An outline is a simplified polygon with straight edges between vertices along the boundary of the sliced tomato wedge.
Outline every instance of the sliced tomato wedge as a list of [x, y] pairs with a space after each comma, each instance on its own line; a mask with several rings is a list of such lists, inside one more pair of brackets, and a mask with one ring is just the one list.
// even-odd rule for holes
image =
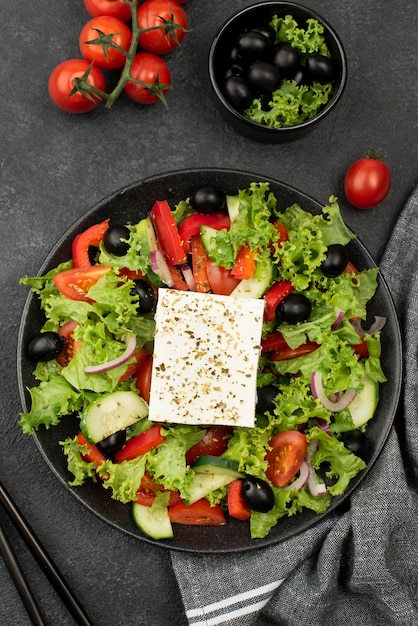
[[264, 353], [270, 352], [274, 350], [281, 350], [288, 347], [286, 342], [281, 332], [276, 332], [268, 335], [261, 341], [262, 351]]
[[198, 213], [186, 217], [179, 226], [179, 231], [180, 237], [183, 243], [183, 247], [186, 254], [190, 254], [191, 250], [191, 238], [195, 235], [199, 234], [201, 225], [209, 226], [217, 230], [222, 230], [224, 229], [229, 230], [230, 226], [230, 217], [225, 213], [217, 212], [209, 215]]
[[240, 279], [247, 279], [251, 278], [254, 274], [256, 264], [255, 261], [255, 252], [251, 251], [249, 245], [243, 245], [239, 250], [235, 262], [235, 264], [231, 271], [231, 276]]
[[101, 266], [97, 265], [86, 268], [74, 268], [62, 271], [55, 275], [53, 279], [55, 285], [62, 295], [72, 300], [88, 302], [92, 302], [87, 295], [90, 288], [112, 268], [108, 266]]
[[190, 245], [192, 261], [192, 269], [197, 291], [202, 293], [206, 293], [210, 291], [210, 287], [208, 277], [207, 266], [209, 258], [202, 243], [200, 234], [194, 234], [190, 240]]
[[306, 456], [307, 450], [307, 440], [304, 434], [296, 430], [289, 430], [276, 434], [269, 442], [270, 449], [267, 453], [265, 458], [268, 464], [266, 475], [270, 482], [277, 487], [283, 487], [289, 483], [299, 470]]
[[185, 291], [190, 290], [185, 280], [181, 271], [177, 267], [170, 265], [172, 266], [168, 266], [170, 271], [171, 276], [173, 280], [172, 288], [178, 290]]
[[148, 403], [150, 399], [150, 392], [152, 372], [153, 359], [150, 354], [139, 367], [137, 370], [135, 377], [136, 381], [136, 387], [138, 390], [141, 397]]
[[86, 268], [92, 265], [90, 261], [89, 252], [89, 247], [98, 247], [103, 240], [105, 232], [109, 229], [109, 218], [101, 223], [93, 225], [82, 233], [75, 237], [72, 246], [72, 250], [73, 268]]
[[212, 426], [207, 429], [202, 440], [192, 446], [186, 453], [186, 464], [191, 465], [199, 456], [204, 455], [219, 456], [225, 452], [228, 446], [228, 442], [233, 433], [233, 428], [228, 426]]
[[165, 437], [161, 433], [162, 426], [159, 424], [155, 424], [144, 432], [128, 440], [121, 450], [116, 453], [114, 458], [117, 463], [133, 459], [146, 453], [150, 450], [156, 447], [165, 441]]
[[82, 445], [87, 447], [88, 451], [86, 454], [81, 454], [83, 460], [90, 463], [94, 463], [98, 467], [104, 462], [106, 461], [106, 458], [99, 450], [96, 445], [90, 443], [85, 439], [84, 435], [80, 432], [76, 437], [78, 444]]
[[180, 493], [176, 491], [169, 491], [165, 489], [157, 483], [154, 480], [149, 474], [145, 473], [142, 479], [139, 487], [136, 493], [135, 501], [144, 506], [152, 506], [158, 492], [163, 493], [170, 493], [170, 496], [168, 506], [172, 506], [181, 500]]
[[353, 344], [352, 347], [356, 355], [360, 358], [367, 358], [369, 357], [369, 353], [367, 341], [362, 337], [361, 338], [359, 337], [360, 341], [356, 344]]
[[167, 201], [156, 201], [153, 206], [150, 214], [156, 234], [159, 246], [169, 265], [179, 265], [186, 262], [187, 258], [182, 245], [182, 240], [169, 205]]
[[150, 356], [148, 351], [142, 348], [135, 353], [134, 357], [135, 361], [133, 363], [129, 364], [127, 369], [125, 373], [119, 378], [119, 383], [123, 382], [134, 376], [134, 375], [147, 358]]
[[277, 307], [282, 300], [293, 291], [293, 286], [291, 282], [287, 280], [275, 283], [268, 289], [264, 295], [265, 306], [264, 317], [265, 322], [269, 322], [274, 319]]
[[354, 264], [349, 261], [344, 271], [346, 273], [354, 274], [358, 274], [359, 272], [359, 271], [354, 265]]
[[226, 518], [220, 505], [211, 506], [208, 500], [203, 498], [190, 505], [187, 505], [182, 501], [169, 508], [169, 514], [171, 522], [184, 525], [215, 526], [226, 525]]
[[297, 348], [293, 349], [288, 346], [280, 349], [274, 350], [270, 352], [268, 357], [270, 361], [280, 361], [287, 360], [309, 354], [314, 351], [321, 346], [315, 342], [308, 341], [304, 344], [303, 344]]
[[237, 285], [239, 284], [240, 280], [231, 275], [231, 270], [214, 265], [209, 259], [206, 268], [210, 287], [212, 292], [219, 295], [230, 295]]
[[228, 512], [231, 517], [241, 520], [245, 521], [250, 519], [251, 515], [251, 509], [245, 501], [242, 495], [242, 480], [238, 479], [231, 482], [228, 487], [228, 493], [227, 500]]
[[77, 352], [80, 348], [83, 343], [79, 340], [74, 339], [74, 330], [77, 328], [78, 324], [75, 320], [70, 320], [65, 323], [59, 328], [58, 333], [61, 336], [65, 338], [66, 342], [63, 349], [57, 357], [57, 361], [62, 367], [66, 367]]

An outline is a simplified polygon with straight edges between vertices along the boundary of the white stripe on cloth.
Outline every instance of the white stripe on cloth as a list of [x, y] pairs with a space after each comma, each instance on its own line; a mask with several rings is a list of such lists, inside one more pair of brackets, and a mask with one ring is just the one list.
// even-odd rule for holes
[[[202, 607], [191, 609], [185, 612], [191, 626], [216, 626], [219, 624], [236, 619], [245, 615], [257, 612], [262, 609], [269, 600], [272, 592], [281, 585], [284, 580], [283, 579], [261, 586], [246, 592], [241, 593], [207, 605]], [[243, 603], [243, 607], [229, 611], [231, 605], [240, 604]], [[253, 601], [261, 596], [267, 596], [257, 602]], [[196, 617], [201, 621], [193, 621]], [[216, 612], [216, 616], [209, 617]], [[205, 619], [200, 620], [201, 616]]]

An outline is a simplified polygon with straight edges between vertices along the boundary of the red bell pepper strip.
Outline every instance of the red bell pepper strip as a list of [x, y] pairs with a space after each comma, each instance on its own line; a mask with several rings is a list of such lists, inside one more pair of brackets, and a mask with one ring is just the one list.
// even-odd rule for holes
[[287, 360], [298, 357], [303, 356], [312, 352], [319, 348], [321, 346], [317, 343], [308, 341], [297, 348], [293, 349], [288, 346], [282, 349], [274, 350], [269, 353], [268, 358], [271, 361], [280, 361]]
[[196, 292], [206, 293], [212, 289], [211, 288], [209, 283], [207, 270], [208, 256], [203, 246], [200, 234], [196, 234], [191, 237], [190, 243], [192, 260], [192, 270], [196, 285]]
[[143, 433], [128, 440], [122, 449], [115, 454], [115, 461], [118, 463], [124, 461], [133, 459], [144, 454], [150, 450], [156, 447], [165, 441], [165, 437], [161, 433], [161, 424], [155, 424]]
[[86, 268], [91, 266], [89, 255], [89, 247], [98, 247], [103, 240], [105, 232], [109, 229], [109, 218], [101, 223], [93, 225], [82, 233], [75, 237], [72, 246], [72, 250], [73, 268]]
[[224, 513], [220, 505], [211, 506], [208, 500], [203, 498], [190, 505], [187, 505], [182, 501], [175, 504], [169, 508], [169, 515], [171, 522], [179, 524], [206, 526], [218, 526], [226, 524]]
[[182, 272], [177, 267], [173, 266], [169, 266], [170, 273], [172, 278], [173, 282], [172, 288], [178, 290], [185, 291], [189, 290], [189, 288], [185, 280], [184, 279]]
[[224, 229], [229, 230], [230, 226], [230, 218], [226, 213], [220, 212], [209, 214], [209, 215], [197, 213], [189, 216], [184, 219], [179, 226], [179, 232], [186, 254], [190, 254], [191, 250], [191, 238], [199, 233], [200, 233], [200, 226], [203, 225], [209, 226], [217, 230], [222, 230]]
[[228, 487], [228, 493], [227, 500], [228, 512], [231, 517], [241, 520], [245, 521], [250, 519], [251, 515], [251, 509], [245, 501], [242, 495], [242, 480], [238, 479], [231, 482]]
[[235, 262], [235, 266], [232, 268], [231, 273], [232, 276], [239, 279], [247, 279], [251, 278], [254, 274], [255, 268], [255, 253], [251, 251], [248, 245], [243, 245], [239, 250]]
[[267, 291], [264, 295], [265, 304], [264, 317], [265, 322], [269, 322], [273, 320], [275, 316], [276, 309], [279, 303], [288, 295], [293, 291], [293, 286], [291, 282], [287, 280], [275, 283], [267, 290]]
[[170, 207], [167, 201], [156, 201], [153, 206], [150, 214], [156, 234], [159, 247], [169, 265], [179, 265], [186, 262], [187, 257], [182, 246], [182, 241]]
[[262, 353], [270, 352], [274, 350], [280, 350], [288, 347], [286, 342], [281, 332], [276, 332], [268, 335], [265, 338], [261, 340]]
[[99, 450], [96, 445], [92, 444], [85, 439], [84, 435], [80, 431], [76, 437], [78, 444], [84, 446], [88, 449], [88, 453], [82, 453], [81, 455], [84, 461], [91, 463], [94, 463], [98, 467], [104, 462], [106, 461], [106, 458]]

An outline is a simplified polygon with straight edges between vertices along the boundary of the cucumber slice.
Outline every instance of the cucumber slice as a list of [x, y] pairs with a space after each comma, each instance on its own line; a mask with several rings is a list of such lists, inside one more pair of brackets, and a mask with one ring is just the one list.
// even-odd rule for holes
[[238, 478], [243, 476], [238, 470], [239, 466], [238, 462], [220, 456], [206, 455], [199, 456], [191, 466], [196, 473], [218, 474], [231, 476], [234, 478]]
[[201, 238], [202, 244], [207, 254], [211, 256], [214, 251], [216, 251], [216, 240], [215, 238], [218, 231], [210, 226], [202, 225], [200, 227]]
[[90, 443], [96, 443], [119, 431], [124, 429], [148, 415], [148, 407], [144, 400], [137, 394], [132, 391], [117, 391], [99, 399], [88, 407], [81, 417], [81, 429], [83, 434]]
[[134, 521], [140, 530], [153, 539], [169, 539], [173, 538], [173, 531], [169, 515], [167, 508], [153, 510], [152, 507], [141, 505], [135, 502], [132, 505], [132, 513]]
[[240, 203], [238, 194], [233, 196], [227, 195], [226, 198], [226, 202], [228, 214], [232, 225], [233, 221], [234, 222], [239, 213], [239, 207]]
[[254, 275], [250, 278], [241, 280], [240, 282], [235, 288], [230, 295], [237, 298], [250, 298], [257, 299], [262, 297], [273, 281], [273, 274], [274, 270], [273, 265], [269, 258], [257, 260], [257, 266]]
[[193, 504], [193, 503], [206, 496], [214, 490], [221, 488], [236, 479], [236, 476], [229, 474], [224, 474], [196, 473], [194, 476], [193, 481], [187, 490], [187, 495], [184, 496], [184, 500], [187, 505]]
[[379, 395], [379, 384], [371, 380], [368, 376], [364, 376], [363, 381], [364, 387], [361, 392], [357, 394], [357, 395], [348, 407], [353, 423], [356, 427], [360, 427], [367, 423], [374, 415], [378, 403]]

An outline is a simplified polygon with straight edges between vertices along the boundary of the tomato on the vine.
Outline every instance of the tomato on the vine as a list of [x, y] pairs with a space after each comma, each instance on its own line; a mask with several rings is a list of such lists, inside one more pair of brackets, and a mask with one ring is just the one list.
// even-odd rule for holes
[[123, 51], [128, 52], [132, 39], [132, 33], [130, 28], [123, 22], [119, 19], [109, 16], [101, 16], [93, 18], [86, 23], [80, 32], [79, 43], [81, 54], [89, 61], [94, 61], [95, 66], [105, 69], [112, 70], [123, 67], [127, 57]]
[[163, 99], [170, 87], [171, 83], [171, 73], [167, 65], [163, 59], [157, 55], [146, 52], [141, 52], [135, 56], [131, 66], [130, 77], [138, 82], [132, 80], [128, 80], [123, 89], [131, 99], [143, 104], [151, 104]]
[[84, 0], [84, 4], [87, 11], [93, 17], [106, 15], [114, 17], [126, 22], [131, 19], [131, 12], [130, 5], [123, 0]]
[[349, 202], [355, 207], [361, 209], [368, 209], [376, 206], [382, 202], [386, 197], [390, 189], [391, 183], [391, 173], [387, 164], [380, 159], [369, 156], [355, 161], [349, 168], [345, 176], [344, 185], [345, 194]]
[[140, 47], [144, 50], [157, 54], [164, 54], [174, 49], [180, 45], [185, 36], [188, 23], [187, 15], [184, 10], [176, 0], [147, 0], [140, 5], [137, 12], [138, 18], [138, 24], [141, 29], [150, 29], [160, 25], [161, 27], [154, 30], [150, 30], [141, 34], [138, 41]]
[[71, 113], [79, 114], [89, 112], [96, 108], [103, 98], [100, 95], [89, 92], [83, 93], [83, 91], [77, 90], [76, 82], [81, 79], [90, 86], [104, 93], [106, 86], [105, 78], [101, 70], [95, 67], [84, 59], [70, 59], [62, 62], [54, 68], [49, 78], [48, 89], [51, 100], [62, 110]]

